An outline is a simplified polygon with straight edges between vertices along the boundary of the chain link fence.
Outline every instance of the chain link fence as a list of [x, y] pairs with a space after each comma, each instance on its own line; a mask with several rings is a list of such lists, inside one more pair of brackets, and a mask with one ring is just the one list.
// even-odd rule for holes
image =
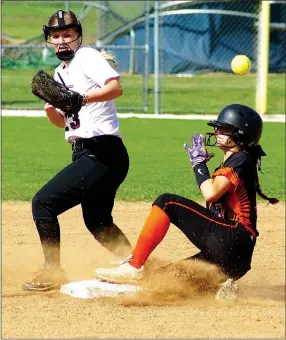
[[[116, 56], [119, 62], [118, 72], [126, 73], [136, 76], [137, 85], [141, 86], [142, 92], [132, 93], [132, 97], [142, 95], [142, 105], [138, 107], [124, 107], [125, 110], [138, 111], [148, 111], [148, 98], [149, 52], [149, 23], [150, 1], [98, 1], [99, 8], [97, 16], [97, 39], [95, 44], [97, 49], [104, 52], [110, 52]], [[143, 23], [144, 33], [143, 39], [138, 39], [135, 27], [138, 21]], [[135, 72], [139, 68], [142, 72]]]
[[[240, 1], [236, 0], [218, 1], [212, 1], [158, 1], [159, 21], [159, 44], [158, 49], [159, 57], [158, 70], [160, 81], [158, 93], [159, 98], [158, 103], [159, 107], [155, 108], [156, 113], [176, 111], [175, 107], [171, 108], [166, 105], [171, 94], [176, 94], [179, 90], [183, 97], [193, 91], [197, 94], [190, 106], [190, 112], [204, 113], [204, 102], [211, 92], [215, 95], [209, 97], [225, 98], [225, 105], [232, 101], [240, 101], [255, 108], [255, 88], [259, 87], [257, 76], [259, 48], [259, 15], [261, 10], [262, 2], [258, 0], [248, 0]], [[286, 60], [285, 56], [286, 46], [285, 24], [286, 6], [283, 1], [271, 1], [269, 72], [285, 72]], [[242, 79], [234, 78], [232, 74], [231, 63], [233, 57], [240, 54], [245, 54], [251, 59], [252, 65], [251, 74], [246, 78]], [[167, 74], [175, 74], [179, 77], [193, 77], [200, 74], [204, 74], [199, 81], [194, 81], [194, 78], [176, 80], [185, 84], [185, 88], [174, 85], [170, 88], [169, 84], [163, 77]], [[237, 86], [237, 91], [226, 93], [220, 89], [222, 82], [229, 82], [229, 87]], [[247, 81], [247, 92], [238, 86], [244, 86]], [[213, 105], [213, 112], [221, 109]]]
[[189, 75], [201, 73], [216, 72], [231, 72], [230, 67], [230, 63], [233, 57], [238, 54], [247, 54], [252, 61], [253, 71], [256, 72], [256, 57], [257, 45], [259, 1], [252, 0], [236, 1], [200, 1], [195, 2], [181, 1], [172, 1], [160, 2], [160, 41], [161, 73], [171, 73]]
[[[219, 1], [215, 0], [185, 1], [148, 1], [65, 1], [66, 9], [74, 11], [83, 25], [84, 43], [101, 51], [113, 53], [119, 62], [118, 70], [128, 97], [132, 97], [132, 106], [128, 105], [128, 99], [123, 98], [123, 104], [117, 106], [120, 111], [146, 111], [158, 113], [215, 113], [220, 109], [215, 102], [210, 107], [210, 112], [206, 112], [205, 103], [211, 92], [214, 98], [224, 98], [218, 103], [236, 100], [254, 107], [257, 82], [259, 27], [259, 13], [262, 0], [231, 0]], [[48, 51], [41, 35], [27, 41], [22, 45], [1, 45], [2, 68], [38, 68], [55, 67], [58, 63], [56, 57]], [[286, 36], [285, 32], [286, 6], [284, 1], [271, 1], [269, 71], [275, 73], [285, 73], [286, 55]], [[245, 54], [250, 57], [252, 64], [251, 74], [243, 79], [232, 76], [230, 65], [232, 58], [238, 54]], [[184, 112], [177, 108], [179, 100], [186, 102]], [[225, 83], [230, 91], [225, 93]], [[191, 101], [185, 99], [192, 93]], [[171, 100], [173, 94], [175, 99]]]
[[[97, 49], [102, 52], [114, 54], [115, 58], [121, 53], [118, 71], [121, 75], [121, 81], [131, 83], [135, 83], [137, 91], [132, 91], [132, 84], [130, 87], [132, 94], [132, 100], [133, 106], [124, 105], [117, 108], [122, 111], [148, 111], [148, 56], [149, 50], [148, 41], [149, 37], [148, 33], [149, 5], [149, 1], [65, 1], [65, 10], [71, 10], [75, 12], [83, 27], [83, 45], [87, 45]], [[33, 69], [37, 68], [52, 69], [58, 65], [59, 61], [51, 51], [46, 47], [43, 35], [39, 35], [19, 45], [5, 44], [5, 39], [1, 47], [1, 56], [2, 68], [9, 69]], [[136, 33], [133, 28], [134, 24], [139, 17], [142, 22], [146, 33], [140, 43], [136, 43]], [[124, 36], [124, 41], [115, 45], [113, 42], [115, 38]], [[135, 64], [142, 69], [142, 73], [135, 72]], [[55, 7], [50, 11], [51, 14], [59, 9], [55, 3]], [[32, 108], [41, 108], [39, 102], [39, 107], [32, 103]], [[4, 101], [5, 108], [9, 108], [9, 103]], [[44, 25], [47, 20], [46, 16], [43, 20]], [[125, 73], [129, 78], [125, 81]], [[31, 15], [33, 15], [33, 10], [31, 7]]]

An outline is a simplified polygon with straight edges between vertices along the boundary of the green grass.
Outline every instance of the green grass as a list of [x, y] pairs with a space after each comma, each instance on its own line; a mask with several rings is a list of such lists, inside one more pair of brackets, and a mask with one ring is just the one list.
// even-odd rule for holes
[[[243, 77], [238, 77], [233, 75], [221, 74], [210, 74], [208, 75], [200, 75], [190, 78], [179, 78], [175, 76], [165, 76], [161, 78], [162, 88], [161, 100], [162, 108], [161, 113], [212, 113], [216, 114], [226, 105], [230, 103], [241, 103], [255, 107], [255, 78], [251, 76]], [[38, 108], [42, 108], [43, 104], [36, 97], [32, 95], [30, 88], [31, 79], [38, 69], [2, 69], [2, 108], [23, 108], [27, 107]], [[143, 107], [143, 81], [142, 77], [138, 75], [132, 76], [125, 74], [121, 74], [121, 81], [124, 91], [124, 95], [116, 100], [116, 104], [121, 111], [125, 111], [125, 107]], [[269, 77], [268, 112], [275, 114], [285, 114], [285, 75], [272, 75]], [[154, 112], [154, 95], [150, 93], [148, 113]], [[154, 80], [152, 76], [149, 77], [149, 88], [153, 90]], [[53, 69], [45, 69], [48, 73], [53, 74]]]
[[[121, 128], [130, 157], [130, 169], [126, 180], [118, 191], [117, 199], [132, 201], [142, 200], [151, 202], [158, 195], [164, 192], [170, 192], [182, 195], [197, 200], [203, 199], [195, 183], [193, 172], [190, 166], [188, 157], [183, 147], [183, 142], [189, 142], [189, 136], [197, 132], [211, 131], [204, 121], [162, 120], [134, 119], [121, 119]], [[71, 161], [71, 146], [64, 141], [63, 131], [51, 125], [46, 118], [38, 118], [2, 117], [2, 200], [30, 200], [37, 191], [43, 185], [54, 175]], [[269, 195], [285, 200], [285, 125], [277, 123], [265, 123], [264, 132], [261, 143], [267, 154], [262, 163], [264, 175], [260, 174], [261, 185], [264, 192]], [[222, 159], [221, 150], [214, 148], [210, 148], [216, 153], [216, 157], [208, 163], [211, 172], [219, 164]]]
[[[47, 24], [49, 17], [59, 9], [66, 10], [66, 5], [65, 1], [43, 1], [39, 0], [29, 1], [4, 1], [2, 3], [2, 32], [12, 38], [20, 40], [29, 40], [42, 34], [42, 25]], [[125, 18], [130, 19], [134, 18], [144, 12], [144, 3], [133, 4], [136, 2], [134, 1], [118, 1], [110, 3], [110, 7]], [[86, 44], [95, 42], [97, 38], [96, 27], [97, 29], [97, 9], [93, 6], [82, 21], [82, 25], [84, 33], [83, 43]], [[70, 10], [71, 10], [79, 17], [84, 5], [79, 1], [69, 1]], [[120, 23], [115, 21], [116, 29]], [[101, 28], [106, 31], [106, 26]]]
[[56, 2], [54, 1], [44, 2], [44, 6], [42, 1], [2, 1], [2, 32], [7, 35], [13, 38], [18, 39], [28, 40], [36, 36], [39, 36], [42, 32], [41, 30], [44, 23], [46, 25], [49, 18], [57, 9], [65, 9], [65, 1], [60, 1]]

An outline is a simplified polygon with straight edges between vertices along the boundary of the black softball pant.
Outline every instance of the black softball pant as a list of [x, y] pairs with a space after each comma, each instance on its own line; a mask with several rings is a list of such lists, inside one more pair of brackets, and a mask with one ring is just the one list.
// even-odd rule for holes
[[57, 222], [57, 216], [75, 206], [81, 204], [84, 221], [90, 232], [103, 226], [109, 225], [113, 222], [112, 213], [116, 191], [127, 175], [129, 167], [129, 159], [127, 151], [121, 139], [115, 136], [106, 135], [87, 139], [82, 139], [72, 145], [73, 153], [72, 158], [73, 162], [67, 166], [57, 174], [45, 185], [37, 192], [32, 201], [32, 210], [34, 222], [53, 223]]
[[153, 205], [157, 205], [167, 214], [170, 219], [171, 223], [178, 227], [186, 236], [200, 251], [199, 253], [189, 259], [198, 259], [207, 261], [218, 266], [231, 278], [238, 279], [247, 273], [250, 267], [253, 252], [256, 240], [248, 230], [240, 223], [233, 221], [227, 221], [219, 217], [204, 207], [191, 200], [172, 194], [165, 193], [161, 195], [154, 201]]

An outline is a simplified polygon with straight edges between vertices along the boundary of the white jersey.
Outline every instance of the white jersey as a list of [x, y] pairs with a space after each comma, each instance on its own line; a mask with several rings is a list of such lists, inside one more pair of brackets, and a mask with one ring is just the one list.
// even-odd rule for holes
[[[61, 63], [55, 70], [54, 79], [61, 83], [63, 81], [68, 88], [84, 95], [89, 91], [93, 89], [102, 88], [107, 80], [111, 78], [119, 78], [119, 74], [112, 68], [100, 52], [90, 47], [80, 47], [75, 54], [74, 58], [67, 64]], [[119, 127], [119, 123], [114, 102], [114, 99], [109, 101], [89, 103], [81, 108], [77, 116], [68, 117], [61, 112], [65, 119], [66, 126], [65, 129], [65, 137], [66, 141], [71, 142], [79, 138], [89, 138], [102, 135], [114, 135], [121, 138]]]

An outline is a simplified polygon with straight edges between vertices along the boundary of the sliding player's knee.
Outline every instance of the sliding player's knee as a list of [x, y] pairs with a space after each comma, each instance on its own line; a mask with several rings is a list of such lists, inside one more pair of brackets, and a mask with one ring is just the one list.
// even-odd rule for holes
[[159, 195], [155, 200], [153, 203], [153, 205], [155, 205], [161, 208], [162, 209], [164, 209], [167, 203], [168, 203], [173, 200], [171, 199], [172, 195], [173, 194], [165, 193], [163, 194]]

